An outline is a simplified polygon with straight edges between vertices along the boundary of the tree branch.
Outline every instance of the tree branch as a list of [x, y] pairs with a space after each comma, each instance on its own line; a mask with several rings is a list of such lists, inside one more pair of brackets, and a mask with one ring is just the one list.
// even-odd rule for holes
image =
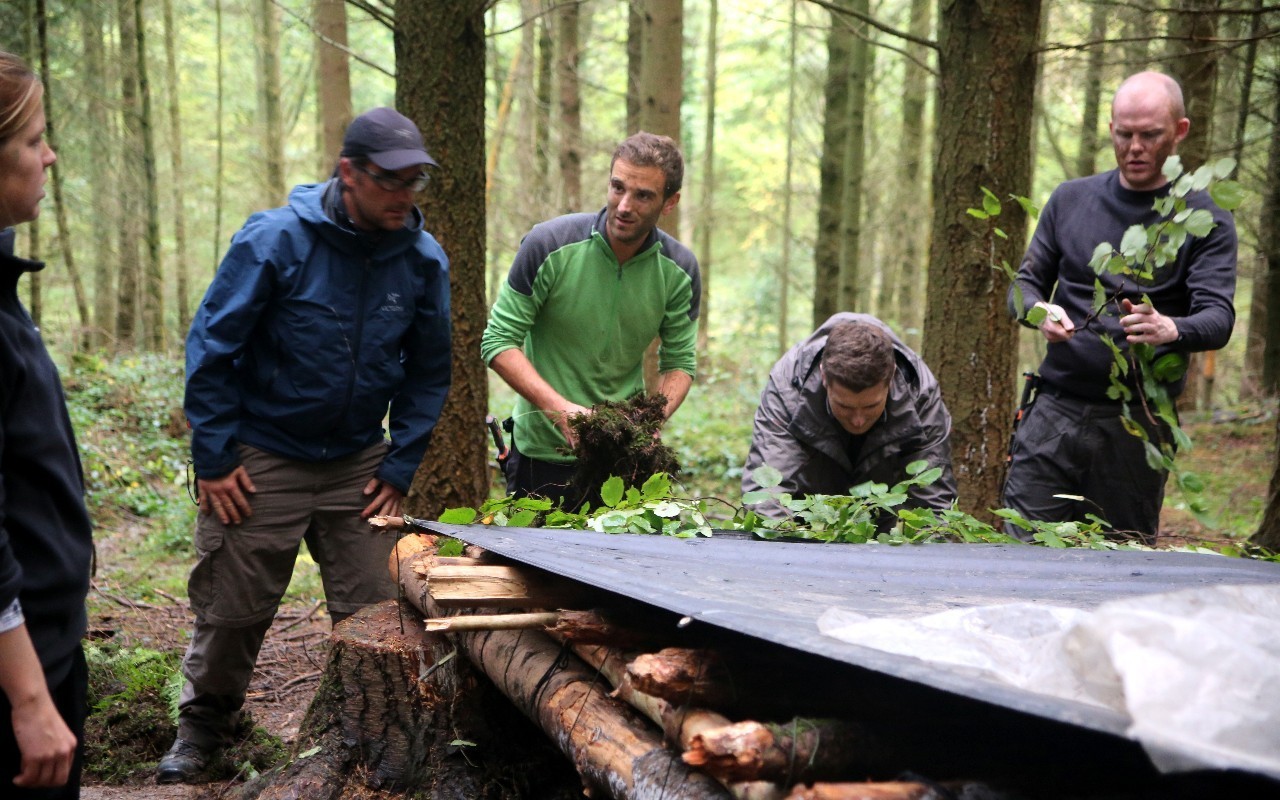
[[895, 29], [880, 22], [872, 16], [864, 14], [825, 0], [806, 0], [835, 14], [839, 14], [855, 18], [883, 32], [910, 42], [936, 50], [940, 47], [935, 41], [915, 36], [909, 33]]

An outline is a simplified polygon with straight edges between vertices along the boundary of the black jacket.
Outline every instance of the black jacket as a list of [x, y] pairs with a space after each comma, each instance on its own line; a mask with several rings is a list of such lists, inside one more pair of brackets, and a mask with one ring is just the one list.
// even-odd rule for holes
[[66, 675], [87, 626], [85, 599], [89, 586], [92, 544], [90, 519], [85, 505], [81, 466], [57, 370], [47, 353], [38, 330], [19, 300], [17, 286], [22, 273], [43, 269], [43, 264], [12, 256], [13, 231], [0, 232], [0, 610], [19, 598], [30, 634], [50, 685], [56, 685]]

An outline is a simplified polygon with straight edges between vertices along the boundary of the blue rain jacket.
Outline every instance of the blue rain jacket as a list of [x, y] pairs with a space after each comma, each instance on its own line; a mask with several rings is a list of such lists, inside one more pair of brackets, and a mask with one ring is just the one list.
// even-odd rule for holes
[[207, 479], [222, 477], [239, 466], [238, 444], [244, 444], [288, 458], [310, 461], [332, 460], [351, 455], [384, 439], [383, 420], [388, 419], [392, 445], [376, 477], [406, 493], [439, 417], [451, 378], [450, 300], [447, 256], [423, 225], [417, 208], [404, 229], [372, 235], [343, 228], [325, 214], [325, 194], [334, 183], [298, 186], [291, 192], [288, 206], [254, 214], [236, 234], [194, 318], [186, 343], [187, 375], [185, 409], [192, 428], [192, 452], [197, 475]]

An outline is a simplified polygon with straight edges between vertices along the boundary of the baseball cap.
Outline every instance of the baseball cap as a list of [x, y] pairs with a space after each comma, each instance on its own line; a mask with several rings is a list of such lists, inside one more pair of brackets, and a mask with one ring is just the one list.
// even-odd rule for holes
[[368, 111], [354, 119], [346, 130], [340, 156], [355, 158], [367, 158], [384, 170], [396, 171], [415, 165], [440, 166], [426, 151], [419, 129], [412, 121], [392, 108], [380, 107]]

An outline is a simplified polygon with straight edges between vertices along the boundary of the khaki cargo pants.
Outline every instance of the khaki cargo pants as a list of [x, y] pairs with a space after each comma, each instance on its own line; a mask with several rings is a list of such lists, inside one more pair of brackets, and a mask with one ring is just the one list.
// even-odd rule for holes
[[362, 492], [385, 457], [387, 445], [379, 444], [349, 457], [327, 462], [297, 462], [242, 445], [240, 455], [257, 491], [250, 498], [252, 516], [237, 525], [223, 525], [215, 514], [199, 514], [195, 535], [198, 559], [189, 579], [189, 599], [197, 620], [182, 666], [186, 682], [180, 698], [178, 736], [206, 748], [220, 746], [233, 733], [263, 640], [292, 577], [295, 560], [303, 539], [320, 569], [328, 610], [338, 620], [368, 605], [396, 596], [386, 563], [395, 540], [387, 533], [375, 533], [359, 515], [370, 500]]

